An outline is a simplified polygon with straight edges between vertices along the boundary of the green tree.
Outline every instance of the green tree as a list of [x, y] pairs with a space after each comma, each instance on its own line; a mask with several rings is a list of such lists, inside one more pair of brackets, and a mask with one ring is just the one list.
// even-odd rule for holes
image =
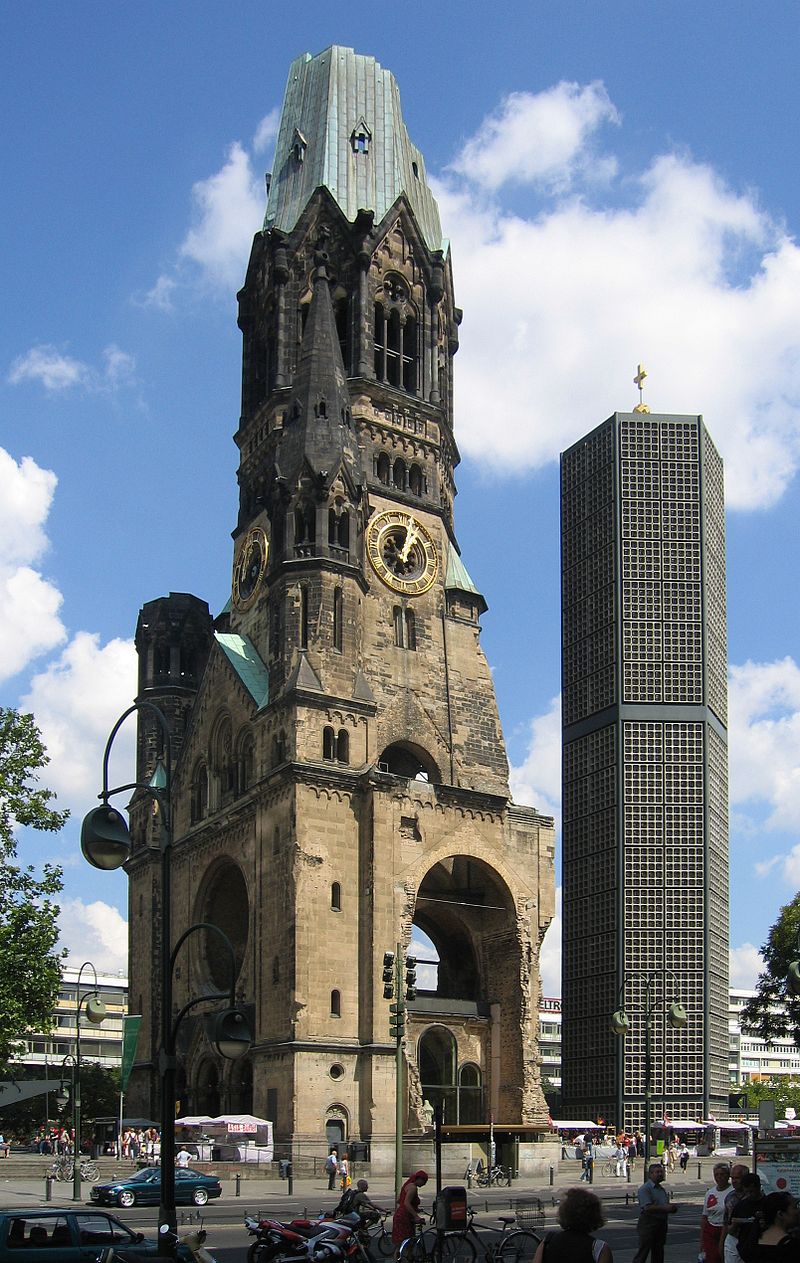
[[49, 1030], [52, 1020], [52, 1011], [60, 982], [60, 953], [56, 952], [58, 907], [53, 901], [63, 887], [61, 868], [45, 864], [39, 877], [32, 867], [18, 864], [14, 829], [18, 826], [56, 832], [63, 826], [68, 813], [54, 810], [50, 805], [55, 796], [49, 789], [37, 787], [38, 772], [50, 762], [32, 716], [0, 707], [0, 909], [0, 1063], [7, 1062], [19, 1046], [20, 1036], [32, 1029]]
[[788, 985], [790, 965], [800, 957], [800, 893], [793, 901], [782, 908], [762, 950], [765, 967], [757, 982], [756, 995], [742, 1010], [740, 1019], [743, 1026], [769, 1040], [777, 1036], [792, 1033], [796, 1042], [800, 1039], [800, 997], [793, 995]]
[[786, 1079], [777, 1077], [773, 1079], [750, 1080], [742, 1089], [748, 1096], [748, 1112], [756, 1113], [761, 1102], [767, 1100], [775, 1101], [776, 1118], [780, 1119], [785, 1117], [785, 1110], [791, 1106], [800, 1117], [800, 1079]]

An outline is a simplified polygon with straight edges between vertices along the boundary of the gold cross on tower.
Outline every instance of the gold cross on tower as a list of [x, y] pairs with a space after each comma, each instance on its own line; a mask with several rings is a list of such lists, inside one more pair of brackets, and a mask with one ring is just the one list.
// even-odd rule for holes
[[632, 409], [636, 413], [650, 413], [650, 408], [643, 401], [643, 384], [648, 375], [643, 365], [639, 363], [637, 373], [633, 380], [638, 387], [639, 391], [639, 404]]

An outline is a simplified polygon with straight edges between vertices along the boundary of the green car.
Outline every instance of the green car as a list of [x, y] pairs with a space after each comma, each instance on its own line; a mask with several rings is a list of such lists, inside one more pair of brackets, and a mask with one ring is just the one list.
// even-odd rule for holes
[[[161, 1167], [147, 1167], [128, 1178], [116, 1179], [107, 1183], [94, 1185], [91, 1190], [90, 1197], [92, 1203], [130, 1207], [136, 1205], [159, 1205], [161, 1196]], [[222, 1191], [219, 1179], [187, 1168], [175, 1168], [175, 1205], [205, 1205], [210, 1199], [220, 1197]]]
[[140, 1254], [144, 1258], [158, 1254], [158, 1242], [145, 1239], [142, 1233], [132, 1231], [108, 1212], [89, 1208], [61, 1209], [30, 1208], [0, 1209], [0, 1263], [18, 1263], [22, 1258], [34, 1263], [94, 1263], [101, 1251], [110, 1247]]

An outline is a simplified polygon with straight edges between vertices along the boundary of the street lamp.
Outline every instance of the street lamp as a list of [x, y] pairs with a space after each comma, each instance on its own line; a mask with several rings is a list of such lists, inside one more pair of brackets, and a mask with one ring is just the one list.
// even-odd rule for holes
[[[84, 819], [81, 832], [81, 849], [88, 862], [101, 870], [111, 871], [125, 864], [131, 852], [130, 834], [124, 817], [109, 804], [109, 798], [134, 789], [148, 794], [156, 803], [160, 825], [161, 889], [161, 1013], [157, 1067], [160, 1083], [161, 1195], [159, 1211], [159, 1229], [162, 1237], [177, 1230], [174, 1154], [175, 1148], [174, 1105], [177, 1060], [176, 1055], [177, 1029], [184, 1016], [197, 1005], [214, 1000], [228, 1000], [228, 1007], [216, 1015], [213, 1027], [212, 1042], [218, 1053], [229, 1059], [237, 1059], [246, 1054], [251, 1046], [252, 1037], [247, 1019], [235, 999], [236, 966], [234, 950], [228, 938], [219, 927], [206, 922], [190, 925], [171, 949], [171, 866], [172, 836], [170, 730], [165, 714], [152, 702], [133, 703], [120, 717], [109, 735], [103, 759], [103, 788], [100, 797], [102, 805], [91, 810]], [[174, 966], [179, 950], [190, 935], [201, 930], [211, 931], [221, 939], [227, 951], [230, 967], [230, 986], [227, 992], [213, 992], [191, 1000], [172, 1018], [172, 986]], [[108, 778], [110, 752], [119, 729], [130, 715], [141, 710], [152, 714], [161, 728], [164, 753], [148, 783], [134, 782], [110, 788]]]
[[[80, 1201], [82, 1197], [80, 1168], [81, 1122], [81, 1085], [80, 1081], [81, 1063], [80, 1018], [82, 1005], [86, 1002], [86, 1017], [94, 1026], [102, 1023], [107, 1015], [107, 1009], [99, 995], [96, 969], [90, 961], [81, 964], [76, 984], [76, 1052], [74, 1062], [73, 1095], [73, 1129], [75, 1133], [73, 1175], [73, 1201]], [[94, 976], [94, 988], [81, 995], [81, 980], [83, 972], [87, 968], [91, 970]]]
[[[652, 1061], [652, 1028], [653, 1018], [659, 1006], [653, 993], [654, 983], [667, 972], [671, 974], [677, 995], [679, 987], [677, 978], [669, 969], [657, 974], [628, 974], [623, 978], [618, 997], [618, 1006], [611, 1019], [611, 1028], [617, 1036], [624, 1037], [630, 1032], [630, 1021], [623, 1005], [625, 987], [632, 977], [644, 982], [645, 992], [645, 1002], [640, 1010], [645, 1017], [645, 1173], [649, 1167], [651, 1152]], [[685, 1008], [677, 999], [673, 999], [666, 1011], [667, 1024], [673, 1029], [684, 1029], [688, 1023], [688, 1017]]]

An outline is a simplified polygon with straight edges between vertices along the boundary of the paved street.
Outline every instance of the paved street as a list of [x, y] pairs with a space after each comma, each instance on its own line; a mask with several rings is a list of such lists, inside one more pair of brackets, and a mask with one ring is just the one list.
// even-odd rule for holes
[[[286, 1181], [242, 1180], [239, 1197], [235, 1196], [235, 1181], [223, 1181], [223, 1198], [199, 1211], [187, 1208], [178, 1210], [179, 1225], [201, 1216], [209, 1234], [209, 1244], [220, 1263], [244, 1263], [250, 1239], [242, 1226], [245, 1213], [263, 1212], [281, 1219], [304, 1213], [314, 1215], [335, 1205], [336, 1195], [328, 1193], [325, 1179], [294, 1180], [292, 1197], [288, 1197]], [[685, 1176], [678, 1172], [666, 1185], [681, 1208], [670, 1223], [666, 1257], [676, 1263], [697, 1263], [700, 1205], [711, 1178], [712, 1159], [705, 1159], [698, 1180], [698, 1163], [694, 1161]], [[477, 1210], [476, 1219], [490, 1230], [498, 1225], [495, 1217], [508, 1212], [517, 1200], [533, 1196], [541, 1198], [546, 1210], [546, 1229], [556, 1227], [555, 1206], [560, 1190], [576, 1183], [580, 1174], [577, 1162], [562, 1162], [555, 1174], [553, 1186], [515, 1182], [511, 1189], [470, 1189], [469, 1202]], [[615, 1263], [630, 1263], [635, 1250], [636, 1188], [641, 1175], [641, 1168], [630, 1185], [622, 1179], [598, 1177], [593, 1187], [603, 1202], [609, 1224], [600, 1233], [612, 1245]], [[22, 1175], [5, 1176], [0, 1163], [0, 1205], [7, 1207], [45, 1204], [44, 1178], [34, 1178], [35, 1164]], [[157, 1214], [153, 1208], [114, 1211], [118, 1217], [136, 1229], [154, 1234]], [[391, 1180], [378, 1178], [370, 1182], [370, 1193], [378, 1205], [391, 1206], [393, 1198]], [[69, 1186], [53, 1185], [53, 1205], [71, 1203]], [[424, 1205], [430, 1206], [430, 1195], [423, 1198]], [[83, 1186], [88, 1200], [88, 1185]]]

